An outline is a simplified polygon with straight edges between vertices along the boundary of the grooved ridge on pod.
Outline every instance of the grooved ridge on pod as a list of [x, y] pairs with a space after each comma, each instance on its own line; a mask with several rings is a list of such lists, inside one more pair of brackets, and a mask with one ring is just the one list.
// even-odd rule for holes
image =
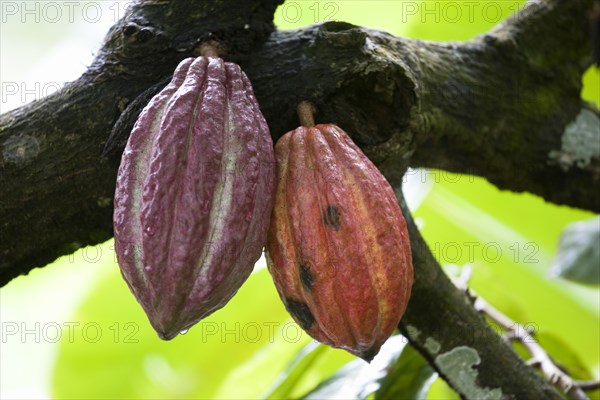
[[406, 224], [392, 189], [381, 173], [352, 141], [347, 134], [335, 125], [325, 124], [312, 127], [300, 127], [284, 135], [275, 146], [277, 165], [277, 189], [267, 244], [267, 263], [280, 296], [292, 316], [313, 338], [332, 346], [342, 348], [369, 361], [377, 354], [381, 346], [398, 325], [408, 303], [413, 279], [412, 261]]
[[226, 304], [248, 277], [264, 246], [271, 211], [275, 177], [273, 147], [268, 128], [254, 95], [250, 82], [239, 66], [216, 57], [187, 58], [179, 64], [170, 83], [150, 101], [137, 120], [122, 158], [116, 186], [114, 220], [116, 253], [123, 276], [161, 338], [170, 339]]

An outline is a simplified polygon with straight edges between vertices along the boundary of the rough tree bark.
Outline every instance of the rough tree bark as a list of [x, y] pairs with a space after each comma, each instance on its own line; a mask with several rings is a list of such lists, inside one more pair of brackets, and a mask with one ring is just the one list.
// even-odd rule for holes
[[[274, 31], [272, 19], [276, 6], [284, 0], [220, 1], [179, 1], [148, 0], [137, 3], [110, 31], [96, 59], [84, 75], [54, 95], [0, 116], [0, 285], [82, 246], [100, 243], [112, 236], [112, 198], [122, 140], [114, 139], [110, 156], [102, 155], [113, 126], [128, 104], [145, 90], [166, 78], [182, 58], [191, 56], [196, 45], [207, 38], [218, 38], [228, 45], [227, 59], [240, 63], [249, 76], [275, 139], [296, 126], [295, 108], [298, 101], [308, 99], [318, 106], [317, 121], [339, 123], [398, 188], [407, 166], [437, 168], [483, 176], [502, 189], [533, 192], [549, 201], [599, 212], [600, 153], [591, 144], [600, 120], [598, 110], [580, 99], [581, 75], [591, 63], [588, 14], [594, 0], [548, 0], [529, 4], [524, 10], [485, 35], [464, 43], [438, 43], [410, 40], [340, 22], [330, 22], [295, 31]], [[416, 279], [414, 293], [401, 329], [444, 378], [465, 398], [560, 398], [559, 394], [520, 359], [485, 323], [466, 299], [446, 278], [416, 229], [411, 225]]]

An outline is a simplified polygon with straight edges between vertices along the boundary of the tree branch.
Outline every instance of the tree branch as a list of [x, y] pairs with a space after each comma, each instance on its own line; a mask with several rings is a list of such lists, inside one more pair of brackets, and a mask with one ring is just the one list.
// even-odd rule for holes
[[226, 42], [232, 57], [254, 51], [274, 29], [272, 21], [275, 9], [283, 0], [249, 0], [232, 5], [233, 1], [184, 1], [145, 0], [133, 3], [127, 15], [111, 28], [97, 57], [86, 73], [76, 81], [68, 84], [58, 93], [0, 116], [0, 286], [36, 267], [44, 266], [62, 255], [71, 253], [80, 247], [105, 241], [112, 236], [112, 202], [119, 157], [108, 159], [100, 157], [112, 127], [125, 107], [143, 91], [170, 74], [181, 59], [191, 56], [193, 50], [200, 41], [210, 38], [218, 38]]
[[[228, 45], [228, 58], [241, 64], [250, 77], [275, 140], [297, 124], [294, 107], [302, 99], [310, 99], [321, 112], [316, 122], [336, 122], [345, 129], [391, 180], [400, 177], [407, 165], [439, 168], [482, 175], [503, 188], [540, 194], [547, 200], [600, 211], [595, 185], [600, 175], [599, 159], [593, 154], [571, 154], [577, 146], [564, 146], [565, 131], [576, 137], [584, 126], [594, 126], [596, 111], [581, 112], [583, 106], [579, 96], [582, 72], [589, 63], [590, 43], [583, 30], [564, 27], [586, 25], [592, 0], [573, 0], [557, 6], [557, 1], [547, 1], [486, 35], [464, 44], [436, 43], [408, 40], [334, 21], [300, 30], [272, 32], [271, 18], [279, 0], [244, 2], [244, 7], [228, 7], [226, 2], [196, 2], [147, 1], [136, 3], [129, 14], [111, 29], [105, 44], [88, 72], [57, 94], [0, 116], [0, 142], [2, 146], [0, 216], [0, 284], [84, 246], [104, 241], [112, 235], [111, 208], [118, 157], [104, 158], [100, 156], [113, 125], [127, 104], [147, 88], [169, 74], [183, 57], [190, 56], [198, 42], [209, 37], [219, 37]], [[522, 37], [542, 23], [544, 39], [549, 41], [548, 49]], [[557, 60], [549, 71], [540, 67], [549, 60]], [[570, 46], [551, 46], [568, 38]]]
[[415, 274], [415, 279], [409, 304], [400, 326], [401, 331], [434, 368], [464, 399], [562, 399], [559, 393], [522, 360], [517, 354], [485, 321], [471, 303], [469, 298], [451, 282], [441, 269], [418, 230], [405, 204], [401, 193], [396, 192], [408, 224]]
[[528, 330], [521, 325], [513, 321], [480, 297], [475, 297], [474, 302], [475, 309], [481, 312], [499, 324], [502, 328], [507, 329], [506, 339], [511, 340], [517, 340], [522, 343], [533, 358], [527, 361], [527, 365], [532, 366], [536, 365], [540, 367], [545, 378], [549, 382], [556, 385], [566, 394], [571, 398], [577, 400], [589, 400], [583, 391], [568, 374], [560, 369], [552, 360], [543, 348]]
[[467, 265], [462, 268], [460, 278], [453, 282], [458, 289], [464, 292], [471, 302], [476, 310], [493, 321], [505, 331], [503, 338], [508, 341], [519, 341], [527, 350], [531, 354], [532, 358], [527, 361], [527, 365], [531, 366], [540, 367], [544, 377], [548, 382], [559, 387], [563, 393], [573, 400], [589, 400], [584, 391], [588, 387], [600, 384], [600, 381], [579, 382], [570, 377], [567, 371], [563, 371], [551, 358], [535, 337], [534, 331], [514, 321], [490, 304], [483, 298], [472, 293], [468, 287], [468, 282], [471, 276], [472, 268]]
[[600, 196], [594, 188], [600, 180], [600, 119], [597, 110], [581, 101], [582, 74], [591, 64], [591, 48], [589, 34], [589, 14], [593, 0], [570, 1], [550, 0], [540, 2], [533, 2], [497, 28], [463, 45], [425, 46], [423, 51], [434, 52], [436, 56], [426, 57], [436, 62], [424, 64], [420, 69], [424, 84], [421, 99], [423, 131], [429, 131], [429, 135], [419, 135], [423, 142], [413, 156], [413, 166], [437, 168], [483, 176], [500, 188], [519, 192], [526, 191], [539, 195], [549, 201], [600, 212]]

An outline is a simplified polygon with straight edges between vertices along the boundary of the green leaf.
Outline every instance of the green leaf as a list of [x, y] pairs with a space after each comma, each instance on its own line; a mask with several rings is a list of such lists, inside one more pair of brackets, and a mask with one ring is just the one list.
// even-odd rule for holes
[[363, 361], [356, 360], [349, 363], [338, 371], [334, 376], [321, 383], [313, 390], [304, 396], [303, 399], [332, 399], [341, 398], [364, 399], [368, 393], [363, 393], [364, 388], [363, 385], [356, 385], [355, 382], [362, 376], [365, 367]]
[[405, 346], [397, 361], [393, 364], [389, 372], [384, 378], [380, 380], [380, 387], [375, 393], [375, 400], [397, 399], [414, 400], [422, 400], [426, 399], [429, 388], [436, 378], [437, 375], [424, 358], [411, 346]]
[[405, 346], [406, 340], [402, 335], [397, 335], [391, 337], [382, 347], [379, 353], [370, 364], [362, 360], [358, 359], [347, 364], [331, 377], [321, 383], [302, 398], [306, 399], [364, 399], [378, 389], [380, 385], [379, 380], [386, 376], [391, 363], [399, 357], [400, 353]]
[[326, 351], [326, 347], [315, 342], [311, 342], [296, 355], [285, 371], [281, 373], [274, 383], [261, 398], [270, 399], [290, 398], [292, 394], [299, 385], [302, 378], [315, 363]]
[[560, 239], [558, 251], [551, 272], [554, 275], [573, 281], [580, 283], [594, 285], [600, 285], [600, 216], [592, 219], [570, 224], [563, 232]]
[[431, 384], [427, 396], [427, 400], [461, 400], [459, 395], [447, 384], [448, 383], [439, 377]]

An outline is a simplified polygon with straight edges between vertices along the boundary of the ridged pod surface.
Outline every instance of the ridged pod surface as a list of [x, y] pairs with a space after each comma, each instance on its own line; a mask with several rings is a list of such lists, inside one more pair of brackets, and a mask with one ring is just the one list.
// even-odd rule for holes
[[277, 165], [277, 189], [267, 244], [267, 263], [279, 293], [287, 309], [299, 325], [316, 340], [334, 347], [342, 348], [368, 361], [378, 353], [381, 346], [397, 327], [409, 300], [413, 277], [411, 254], [406, 224], [392, 189], [381, 173], [352, 141], [345, 132], [335, 125], [324, 124], [311, 127], [300, 127], [284, 135], [275, 146]]
[[116, 252], [123, 277], [146, 313], [152, 325], [162, 339], [170, 339], [221, 307], [233, 296], [252, 271], [265, 243], [275, 188], [275, 170], [273, 148], [268, 128], [254, 95], [250, 82], [239, 66], [216, 57], [187, 58], [179, 64], [170, 83], [153, 98], [138, 117], [121, 160], [115, 194], [114, 227]]

